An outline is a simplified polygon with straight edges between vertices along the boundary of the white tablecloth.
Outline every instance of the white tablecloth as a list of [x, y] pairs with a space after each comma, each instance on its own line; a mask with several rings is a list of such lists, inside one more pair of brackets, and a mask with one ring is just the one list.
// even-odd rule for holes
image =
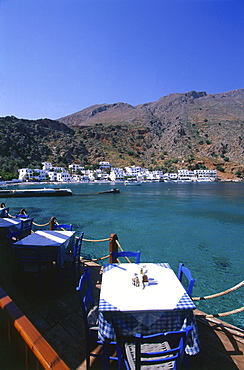
[[[154, 264], [150, 263], [144, 264], [110, 264], [105, 266], [102, 280], [102, 284], [99, 305], [99, 338], [103, 341], [116, 339], [114, 327], [115, 326], [120, 335], [132, 335], [139, 333], [146, 335], [160, 332], [180, 330], [190, 324], [193, 328], [190, 340], [185, 351], [189, 354], [195, 354], [199, 352], [198, 332], [193, 311], [196, 307], [168, 263]], [[137, 273], [141, 280], [140, 270], [142, 267], [149, 279], [149, 285], [143, 288], [142, 283], [138, 288], [132, 284], [132, 279]]]

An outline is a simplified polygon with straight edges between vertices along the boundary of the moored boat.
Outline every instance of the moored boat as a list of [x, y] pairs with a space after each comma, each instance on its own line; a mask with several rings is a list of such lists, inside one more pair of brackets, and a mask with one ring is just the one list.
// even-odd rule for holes
[[58, 189], [48, 188], [44, 188], [42, 189], [18, 189], [14, 190], [10, 189], [6, 190], [0, 190], [0, 197], [4, 198], [13, 197], [40, 197], [59, 196], [71, 196], [73, 192], [69, 189], [62, 189], [56, 188]]
[[141, 182], [137, 180], [131, 179], [126, 180], [124, 181], [124, 185], [131, 186], [137, 186], [139, 185], [140, 187], [141, 183]]
[[117, 188], [113, 188], [115, 189], [112, 189], [105, 191], [98, 192], [98, 194], [106, 194], [109, 193], [107, 194], [116, 193], [120, 193], [120, 190]]

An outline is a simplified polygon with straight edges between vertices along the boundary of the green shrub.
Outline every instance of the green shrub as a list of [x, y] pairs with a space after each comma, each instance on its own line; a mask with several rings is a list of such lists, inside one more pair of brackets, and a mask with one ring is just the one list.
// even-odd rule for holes
[[221, 172], [225, 172], [225, 170], [222, 166], [218, 165], [217, 164], [216, 169]]

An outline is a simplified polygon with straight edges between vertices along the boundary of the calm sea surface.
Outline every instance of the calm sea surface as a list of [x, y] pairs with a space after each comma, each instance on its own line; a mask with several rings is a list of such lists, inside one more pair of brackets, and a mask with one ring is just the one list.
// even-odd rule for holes
[[[196, 281], [192, 296], [200, 296], [209, 295], [220, 292], [235, 285], [244, 279], [244, 183], [144, 183], [140, 186], [125, 186], [121, 184], [76, 184], [60, 185], [59, 187], [72, 189], [73, 197], [3, 199], [6, 205], [10, 207], [10, 214], [18, 213], [24, 207], [37, 224], [44, 224], [48, 222], [51, 216], [55, 216], [59, 223], [72, 223], [77, 233], [84, 231], [84, 237], [88, 239], [101, 239], [108, 238], [111, 233], [116, 233], [123, 250], [141, 250], [141, 262], [169, 262], [176, 273], [179, 262], [184, 262], [190, 269]], [[197, 308], [209, 314], [214, 314], [229, 311], [243, 306], [244, 286], [238, 290], [221, 297], [197, 303]], [[101, 257], [108, 254], [108, 242], [93, 243], [89, 242], [83, 242], [82, 251], [85, 256], [93, 258]], [[244, 312], [222, 318], [226, 321], [244, 329]], [[108, 190], [116, 187], [120, 189], [120, 194], [96, 194], [101, 191]], [[34, 230], [49, 228], [35, 226]], [[43, 184], [28, 187], [35, 187], [44, 188]], [[45, 185], [45, 187], [57, 187], [54, 185]], [[18, 188], [27, 187], [23, 185]]]

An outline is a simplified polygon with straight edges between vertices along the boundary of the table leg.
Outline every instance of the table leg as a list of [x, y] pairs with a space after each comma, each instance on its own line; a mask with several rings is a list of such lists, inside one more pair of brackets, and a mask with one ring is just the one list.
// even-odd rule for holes
[[109, 343], [110, 342], [106, 341], [103, 343], [102, 360], [102, 369], [104, 370], [108, 370], [109, 368]]

